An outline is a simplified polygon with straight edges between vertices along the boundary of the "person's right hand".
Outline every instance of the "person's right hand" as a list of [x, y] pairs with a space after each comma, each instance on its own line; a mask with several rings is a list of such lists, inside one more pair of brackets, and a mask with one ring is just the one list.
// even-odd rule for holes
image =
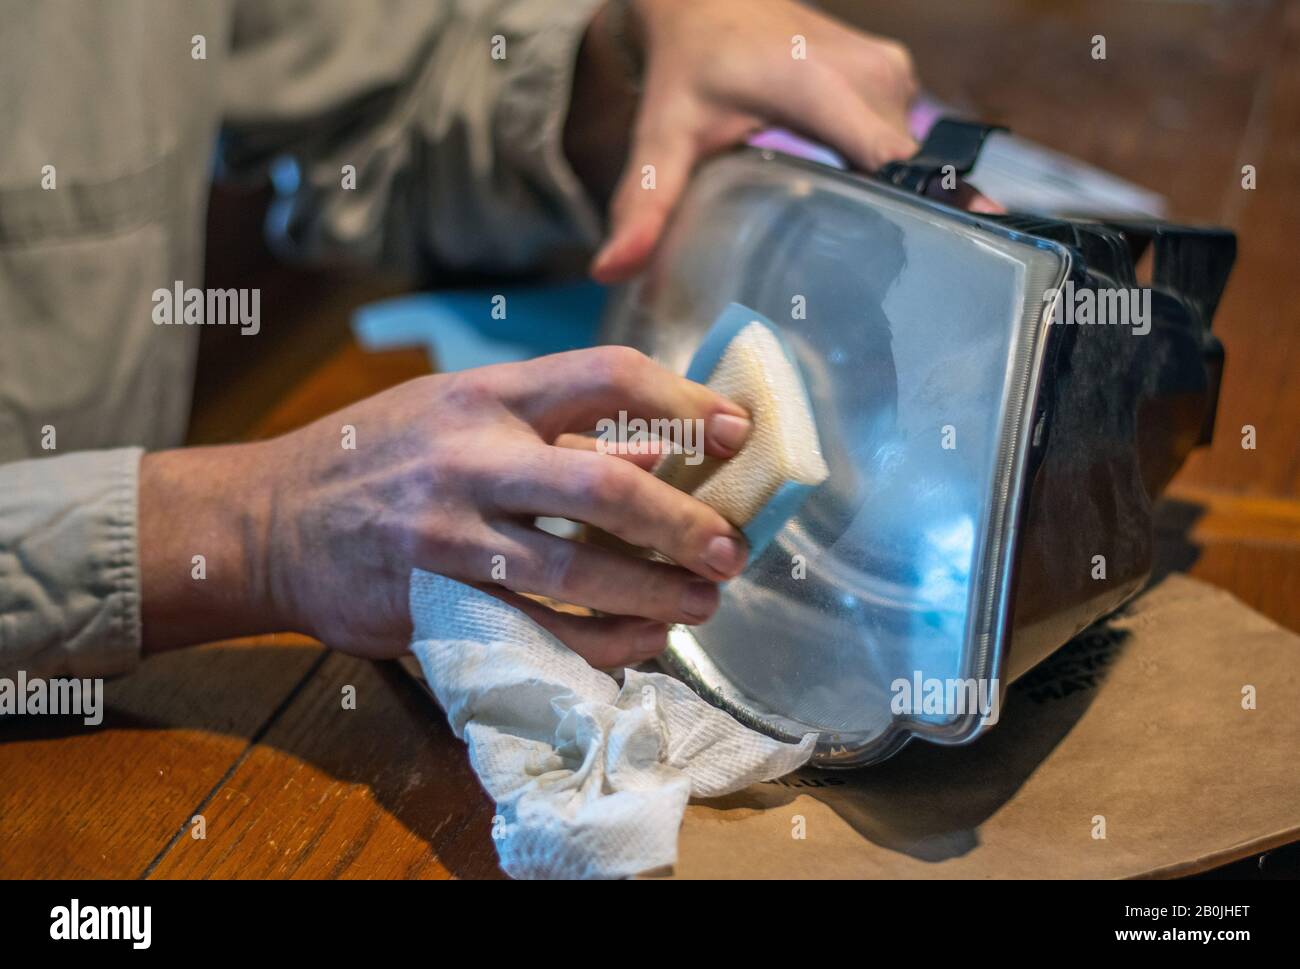
[[[191, 597], [223, 591], [225, 613], [245, 618], [226, 634], [298, 630], [352, 654], [386, 658], [406, 651], [410, 634], [409, 575], [414, 566], [478, 585], [516, 605], [597, 667], [636, 662], [663, 650], [668, 623], [701, 623], [718, 607], [717, 583], [741, 572], [748, 554], [741, 534], [715, 511], [619, 456], [563, 445], [607, 417], [703, 419], [706, 453], [724, 458], [735, 453], [750, 429], [744, 410], [704, 387], [673, 374], [629, 348], [607, 347], [414, 380], [280, 438], [258, 444], [147, 454], [141, 472], [141, 544], [144, 567], [144, 632], [147, 651], [213, 637], [212, 612]], [[562, 517], [594, 525], [635, 546], [655, 549], [678, 565], [655, 562], [548, 535], [533, 526], [536, 516]], [[242, 588], [225, 590], [190, 580], [190, 556], [221, 545], [224, 535], [241, 543], [216, 554], [246, 576]], [[583, 617], [551, 609], [521, 595], [534, 594], [591, 608], [607, 615]], [[206, 504], [183, 491], [198, 486], [209, 494]], [[356, 449], [342, 446], [351, 427]]]

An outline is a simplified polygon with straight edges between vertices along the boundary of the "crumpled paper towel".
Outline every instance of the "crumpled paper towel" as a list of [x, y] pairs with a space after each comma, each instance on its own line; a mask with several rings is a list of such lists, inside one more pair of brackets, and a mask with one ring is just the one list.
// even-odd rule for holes
[[759, 734], [704, 701], [685, 685], [667, 675], [624, 670], [624, 684], [593, 668], [518, 610], [485, 593], [441, 576], [415, 569], [411, 577], [410, 604], [414, 628], [412, 651], [455, 733], [467, 742], [472, 766], [502, 815], [492, 831], [504, 871], [517, 878], [622, 878], [675, 863], [678, 833], [688, 798], [720, 796], [794, 771], [809, 759], [815, 738], [811, 733], [795, 746]]

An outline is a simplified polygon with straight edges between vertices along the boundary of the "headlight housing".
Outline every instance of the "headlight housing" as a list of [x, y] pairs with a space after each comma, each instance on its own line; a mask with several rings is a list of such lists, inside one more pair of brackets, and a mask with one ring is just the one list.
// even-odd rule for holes
[[[804, 372], [831, 474], [746, 573], [729, 584], [717, 615], [701, 627], [673, 630], [665, 662], [700, 693], [756, 729], [788, 740], [818, 732], [816, 763], [851, 767], [885, 758], [914, 735], [943, 745], [968, 742], [996, 721], [996, 710], [959, 701], [970, 683], [999, 703], [1005, 685], [1140, 589], [1150, 573], [1153, 499], [1186, 455], [1211, 429], [1223, 354], [1208, 326], [1236, 252], [1231, 233], [1154, 224], [1108, 225], [1020, 216], [980, 217], [923, 196], [932, 176], [970, 168], [986, 128], [941, 121], [915, 160], [884, 173], [892, 184], [753, 149], [716, 159], [700, 170], [650, 269], [615, 302], [605, 328], [606, 341], [633, 344], [682, 373], [711, 320], [731, 301], [754, 308], [778, 324]], [[1133, 265], [1149, 243], [1155, 252], [1153, 282], [1139, 287]], [[948, 700], [936, 707], [921, 701], [937, 682]], [[1096, 322], [1098, 304], [1127, 319]], [[1092, 322], [1080, 321], [1091, 299]]]

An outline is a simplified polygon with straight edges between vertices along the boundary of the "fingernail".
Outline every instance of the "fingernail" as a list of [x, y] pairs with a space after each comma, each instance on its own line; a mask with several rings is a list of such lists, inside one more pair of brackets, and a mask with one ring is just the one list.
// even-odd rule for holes
[[717, 572], [727, 577], [732, 577], [740, 572], [745, 562], [746, 554], [742, 544], [733, 538], [717, 535], [708, 542], [702, 556], [704, 563]]
[[717, 587], [711, 583], [699, 581], [693, 581], [688, 584], [682, 596], [680, 607], [682, 613], [689, 622], [696, 623], [702, 622], [709, 618], [717, 607], [719, 595]]
[[748, 437], [752, 429], [752, 423], [748, 419], [728, 414], [716, 414], [709, 419], [708, 432], [711, 440], [720, 447], [733, 453], [739, 451]]
[[1006, 212], [1006, 209], [998, 203], [981, 195], [976, 195], [971, 201], [969, 207], [969, 211], [977, 213], [988, 214], [1001, 214]]

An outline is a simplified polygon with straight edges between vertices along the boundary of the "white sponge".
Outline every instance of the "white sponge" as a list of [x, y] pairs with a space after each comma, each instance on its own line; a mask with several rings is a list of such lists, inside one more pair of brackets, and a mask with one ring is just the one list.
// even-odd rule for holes
[[733, 303], [720, 316], [693, 359], [687, 375], [748, 409], [754, 428], [740, 452], [727, 460], [708, 458], [692, 466], [683, 454], [667, 454], [656, 467], [655, 475], [713, 507], [744, 534], [750, 546], [751, 562], [796, 511], [811, 492], [830, 475], [822, 454], [809, 398], [798, 370], [772, 324], [756, 312]]

